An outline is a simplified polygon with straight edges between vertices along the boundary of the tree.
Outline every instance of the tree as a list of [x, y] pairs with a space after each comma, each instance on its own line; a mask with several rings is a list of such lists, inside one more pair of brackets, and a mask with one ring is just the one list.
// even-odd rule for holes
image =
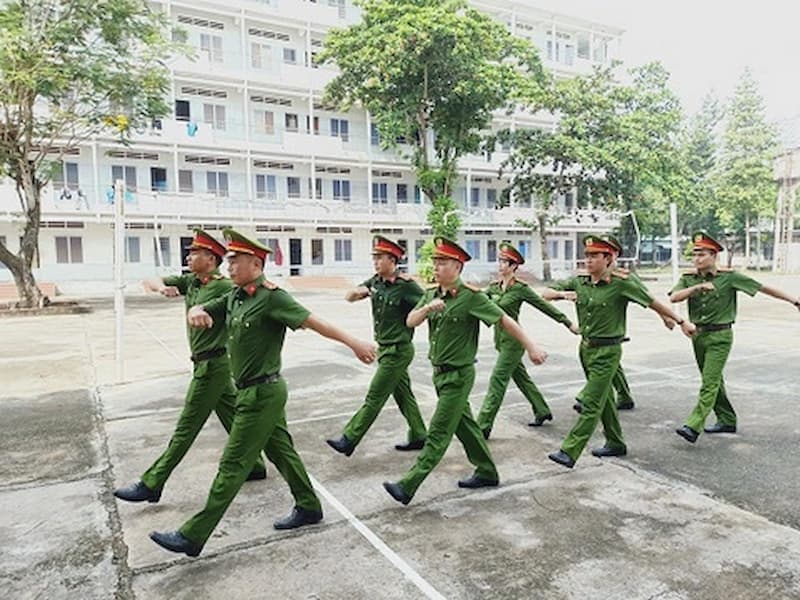
[[550, 280], [551, 272], [547, 242], [548, 228], [556, 224], [564, 216], [553, 209], [559, 196], [577, 190], [584, 196], [591, 196], [591, 191], [602, 176], [602, 151], [599, 142], [614, 117], [615, 107], [612, 90], [617, 85], [610, 70], [598, 69], [589, 76], [553, 81], [544, 94], [538, 94], [531, 102], [554, 115], [558, 120], [552, 129], [505, 129], [498, 134], [498, 140], [510, 145], [511, 150], [501, 169], [510, 173], [510, 183], [501, 196], [501, 205], [508, 205], [514, 196], [523, 197], [533, 196], [534, 219], [519, 223], [539, 232], [540, 248], [543, 265], [543, 280]]
[[[754, 218], [757, 222], [763, 217], [773, 216], [775, 208], [776, 183], [773, 178], [772, 164], [778, 148], [778, 139], [775, 127], [767, 122], [762, 99], [750, 70], [746, 69], [739, 80], [729, 107], [723, 141], [715, 177], [716, 195], [720, 202], [717, 213], [723, 226], [737, 237], [745, 239], [745, 254], [749, 262], [750, 254], [750, 228]], [[733, 257], [729, 251], [729, 264]]]
[[152, 12], [145, 0], [44, 0], [33, 2], [18, 0], [3, 4], [0, 13], [0, 175], [13, 179], [25, 220], [19, 252], [15, 255], [0, 243], [0, 259], [13, 275], [23, 307], [40, 306], [44, 300], [33, 275], [32, 266], [37, 253], [42, 189], [50, 180], [65, 151], [104, 131], [113, 130], [123, 142], [131, 129], [167, 112], [166, 96], [170, 74], [163, 60], [176, 47], [164, 37], [166, 23], [162, 16]]
[[536, 50], [526, 41], [512, 36], [503, 24], [468, 6], [466, 0], [359, 0], [363, 17], [360, 23], [330, 33], [319, 59], [323, 62], [335, 62], [341, 72], [327, 86], [326, 100], [345, 109], [356, 103], [368, 111], [378, 130], [383, 148], [402, 149], [401, 142], [407, 142], [411, 149], [408, 156], [421, 189], [432, 205], [427, 217], [435, 235], [455, 236], [460, 223], [452, 197], [459, 157], [479, 151], [483, 134], [491, 124], [493, 111], [509, 107], [525, 88], [530, 98], [545, 78]]

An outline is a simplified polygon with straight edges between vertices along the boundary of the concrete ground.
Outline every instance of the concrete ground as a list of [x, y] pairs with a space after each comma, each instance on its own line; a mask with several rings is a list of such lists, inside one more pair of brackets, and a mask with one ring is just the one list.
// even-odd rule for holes
[[[166, 445], [181, 406], [189, 374], [181, 302], [155, 297], [131, 297], [126, 318], [124, 383], [115, 382], [113, 311], [108, 300], [95, 302], [93, 314], [0, 320], [5, 351], [0, 355], [0, 598], [242, 598], [299, 599], [384, 598], [701, 599], [800, 598], [800, 510], [797, 503], [800, 424], [797, 407], [800, 315], [793, 307], [762, 295], [741, 299], [735, 346], [726, 372], [729, 394], [739, 414], [739, 433], [702, 437], [692, 446], [673, 433], [694, 405], [699, 379], [687, 338], [666, 330], [652, 312], [631, 306], [624, 361], [638, 406], [620, 416], [630, 449], [627, 458], [598, 460], [586, 452], [572, 471], [547, 460], [576, 419], [571, 404], [582, 383], [574, 336], [528, 306], [521, 323], [551, 354], [545, 366], [528, 368], [553, 408], [555, 420], [541, 429], [529, 429], [530, 407], [512, 383], [489, 443], [502, 477], [501, 487], [476, 491], [460, 490], [455, 483], [471, 469], [457, 440], [407, 508], [388, 497], [380, 483], [400, 478], [415, 458], [391, 448], [406, 435], [403, 420], [391, 400], [352, 458], [333, 453], [324, 440], [337, 434], [360, 403], [374, 368], [360, 364], [346, 349], [308, 332], [289, 333], [284, 350], [284, 374], [291, 388], [288, 409], [290, 431], [322, 498], [326, 518], [321, 524], [289, 532], [274, 531], [272, 521], [292, 508], [291, 495], [271, 465], [267, 481], [246, 483], [198, 559], [179, 558], [150, 542], [149, 531], [173, 529], [202, 507], [225, 441], [224, 429], [212, 418], [168, 483], [159, 504], [124, 504], [113, 499], [112, 488], [135, 480]], [[368, 303], [346, 304], [337, 292], [305, 291], [296, 296], [317, 314], [368, 338], [372, 334]], [[435, 405], [424, 325], [416, 336], [417, 353], [410, 375], [425, 418], [429, 418]], [[488, 329], [483, 331], [472, 404], [478, 411], [495, 357]], [[798, 295], [800, 279], [766, 277], [760, 278]], [[662, 298], [668, 282], [660, 280], [649, 285]], [[603, 444], [599, 431], [590, 446]]]

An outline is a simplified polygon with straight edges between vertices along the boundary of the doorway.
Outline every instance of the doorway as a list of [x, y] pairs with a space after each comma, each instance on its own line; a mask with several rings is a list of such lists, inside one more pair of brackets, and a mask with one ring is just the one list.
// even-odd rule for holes
[[290, 276], [298, 276], [301, 274], [302, 256], [302, 240], [298, 238], [289, 238], [289, 251], [290, 255], [289, 260], [290, 272]]

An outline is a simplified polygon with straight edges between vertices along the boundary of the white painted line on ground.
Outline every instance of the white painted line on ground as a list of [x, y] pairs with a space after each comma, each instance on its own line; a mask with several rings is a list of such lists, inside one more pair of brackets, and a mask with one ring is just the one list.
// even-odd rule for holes
[[356, 517], [323, 486], [314, 478], [314, 477], [308, 474], [313, 485], [326, 501], [330, 504], [375, 548], [390, 562], [428, 598], [434, 600], [445, 600], [445, 596], [440, 593], [361, 521]]
[[[163, 348], [172, 356], [179, 362], [182, 363], [184, 359], [179, 356], [163, 341], [156, 335], [145, 326], [143, 322], [139, 319], [134, 319], [134, 321], [143, 331], [149, 335]], [[191, 365], [188, 370], [191, 372], [192, 370]]]

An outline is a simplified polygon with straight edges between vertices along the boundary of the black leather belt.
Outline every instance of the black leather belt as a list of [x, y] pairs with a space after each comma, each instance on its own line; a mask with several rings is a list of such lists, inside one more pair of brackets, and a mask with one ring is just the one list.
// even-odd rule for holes
[[583, 342], [587, 347], [593, 348], [611, 346], [618, 345], [629, 340], [631, 338], [623, 337], [597, 337], [593, 338], [584, 338]]
[[434, 374], [441, 374], [458, 370], [464, 367], [449, 365], [445, 364], [443, 365], [433, 365]]
[[733, 323], [726, 323], [722, 324], [717, 324], [697, 325], [697, 331], [701, 333], [719, 331], [731, 329]]
[[280, 373], [276, 371], [276, 373], [258, 376], [240, 381], [235, 383], [237, 389], [242, 390], [257, 385], [268, 383], [274, 383], [280, 379]]
[[226, 348], [222, 347], [198, 353], [191, 356], [191, 360], [196, 363], [216, 358], [225, 354], [226, 352]]

